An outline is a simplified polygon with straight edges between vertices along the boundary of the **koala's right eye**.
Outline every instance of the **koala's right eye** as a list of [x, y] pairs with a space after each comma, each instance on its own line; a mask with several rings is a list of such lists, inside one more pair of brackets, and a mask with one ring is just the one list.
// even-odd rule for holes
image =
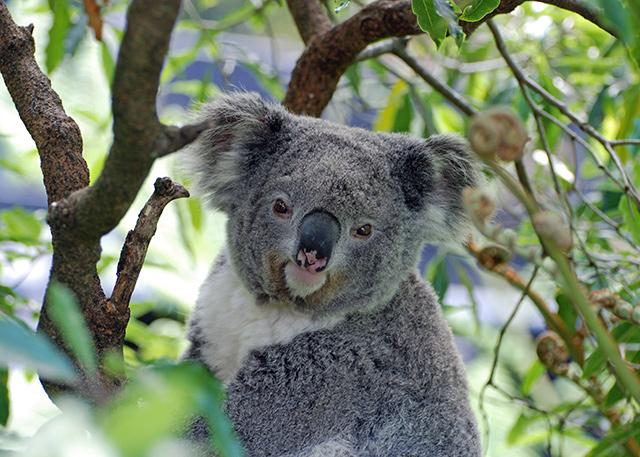
[[284, 201], [284, 200], [277, 198], [279, 199], [276, 199], [273, 205], [273, 212], [279, 217], [284, 218], [288, 218], [291, 214], [290, 208], [289, 207]]

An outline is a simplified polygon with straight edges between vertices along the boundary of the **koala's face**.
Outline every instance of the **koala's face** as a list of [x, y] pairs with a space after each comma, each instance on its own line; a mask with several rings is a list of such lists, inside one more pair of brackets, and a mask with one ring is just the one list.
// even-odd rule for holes
[[319, 120], [291, 115], [279, 106], [266, 104], [254, 95], [235, 95], [221, 98], [209, 106], [206, 116], [218, 124], [207, 133], [194, 151], [197, 175], [201, 188], [210, 193], [213, 205], [228, 213], [228, 242], [232, 263], [245, 285], [263, 302], [294, 307], [309, 314], [320, 315], [372, 307], [391, 298], [401, 282], [416, 265], [421, 246], [427, 241], [443, 241], [457, 238], [463, 224], [460, 195], [464, 187], [476, 184], [481, 175], [459, 141], [446, 137], [418, 140], [402, 135], [376, 134]]

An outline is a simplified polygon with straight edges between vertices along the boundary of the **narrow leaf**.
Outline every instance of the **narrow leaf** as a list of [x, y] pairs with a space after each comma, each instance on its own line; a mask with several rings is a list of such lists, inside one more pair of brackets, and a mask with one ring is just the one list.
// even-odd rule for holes
[[56, 282], [52, 282], [47, 292], [48, 310], [55, 324], [57, 325], [64, 340], [69, 349], [87, 373], [94, 376], [97, 372], [97, 365], [94, 346], [90, 333], [83, 315], [79, 308], [73, 295], [68, 288]]
[[52, 0], [52, 8], [54, 16], [53, 23], [49, 32], [49, 41], [46, 48], [46, 59], [45, 63], [47, 68], [47, 72], [51, 73], [63, 59], [65, 51], [64, 42], [68, 30], [71, 25], [70, 13], [67, 0]]
[[434, 0], [435, 9], [438, 15], [445, 19], [450, 33], [459, 48], [461, 46], [464, 39], [464, 35], [462, 29], [458, 23], [458, 17], [453, 8], [451, 3], [447, 0]]
[[5, 368], [0, 368], [0, 426], [6, 427], [8, 421], [10, 409], [10, 403], [8, 385], [8, 370]]
[[625, 398], [624, 394], [620, 387], [619, 383], [616, 382], [609, 391], [607, 395], [603, 404], [604, 408], [610, 408], [614, 405], [619, 401]]
[[76, 380], [77, 374], [68, 359], [63, 355], [42, 336], [26, 330], [17, 324], [9, 321], [0, 320], [0, 363], [6, 365], [10, 363], [21, 363], [37, 370], [41, 378], [57, 382], [71, 383]]
[[531, 433], [531, 426], [533, 423], [541, 418], [539, 415], [525, 415], [523, 412], [519, 417], [510, 431], [507, 437], [507, 443], [512, 445], [518, 443], [522, 441], [523, 437]]
[[402, 99], [408, 91], [408, 85], [405, 81], [399, 80], [393, 87], [387, 101], [385, 108], [379, 111], [373, 125], [374, 130], [388, 132], [393, 131], [401, 102]]
[[545, 366], [537, 359], [530, 368], [525, 374], [522, 380], [520, 387], [521, 392], [523, 396], [528, 396], [531, 392], [532, 388], [536, 383], [547, 371]]
[[624, 226], [630, 233], [636, 243], [640, 244], [640, 212], [633, 202], [631, 202], [626, 196], [620, 199], [619, 208], [623, 216]]

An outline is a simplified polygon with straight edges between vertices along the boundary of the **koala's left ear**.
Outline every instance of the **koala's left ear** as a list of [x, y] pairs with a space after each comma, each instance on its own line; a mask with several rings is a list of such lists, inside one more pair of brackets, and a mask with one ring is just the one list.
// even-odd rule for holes
[[399, 180], [407, 208], [416, 213], [416, 218], [425, 224], [426, 234], [430, 242], [443, 242], [459, 240], [468, 226], [462, 200], [462, 192], [465, 187], [482, 187], [486, 183], [480, 162], [470, 150], [466, 141], [452, 135], [437, 135], [413, 144], [400, 153], [400, 157], [396, 157], [394, 173]]

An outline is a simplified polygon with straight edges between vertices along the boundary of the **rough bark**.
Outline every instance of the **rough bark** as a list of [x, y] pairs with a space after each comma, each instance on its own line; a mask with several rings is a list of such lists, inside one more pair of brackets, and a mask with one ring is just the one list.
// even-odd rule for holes
[[80, 130], [74, 120], [67, 116], [59, 97], [52, 88], [49, 78], [40, 71], [35, 60], [35, 43], [32, 36], [33, 26], [19, 27], [13, 21], [5, 3], [0, 1], [0, 71], [21, 119], [35, 142], [40, 156], [43, 175], [49, 204], [67, 197], [70, 193], [89, 185], [89, 170], [82, 156], [83, 145]]
[[[302, 37], [306, 37], [307, 48], [297, 62], [290, 81], [288, 91], [283, 104], [294, 113], [319, 116], [330, 100], [336, 88], [340, 78], [361, 52], [370, 44], [384, 38], [397, 37], [422, 33], [418, 26], [410, 1], [381, 0], [365, 7], [345, 22], [328, 29], [324, 25], [315, 27], [315, 32], [310, 37], [308, 31], [301, 31]], [[299, 28], [308, 22], [316, 24], [321, 23], [317, 18], [306, 21], [300, 17], [302, 11], [298, 11], [293, 15]], [[289, 0], [289, 7], [293, 10], [301, 2]], [[310, 0], [304, 3], [320, 5], [317, 0]], [[311, 7], [307, 5], [306, 10], [311, 11]], [[313, 14], [318, 14], [316, 7]]]

